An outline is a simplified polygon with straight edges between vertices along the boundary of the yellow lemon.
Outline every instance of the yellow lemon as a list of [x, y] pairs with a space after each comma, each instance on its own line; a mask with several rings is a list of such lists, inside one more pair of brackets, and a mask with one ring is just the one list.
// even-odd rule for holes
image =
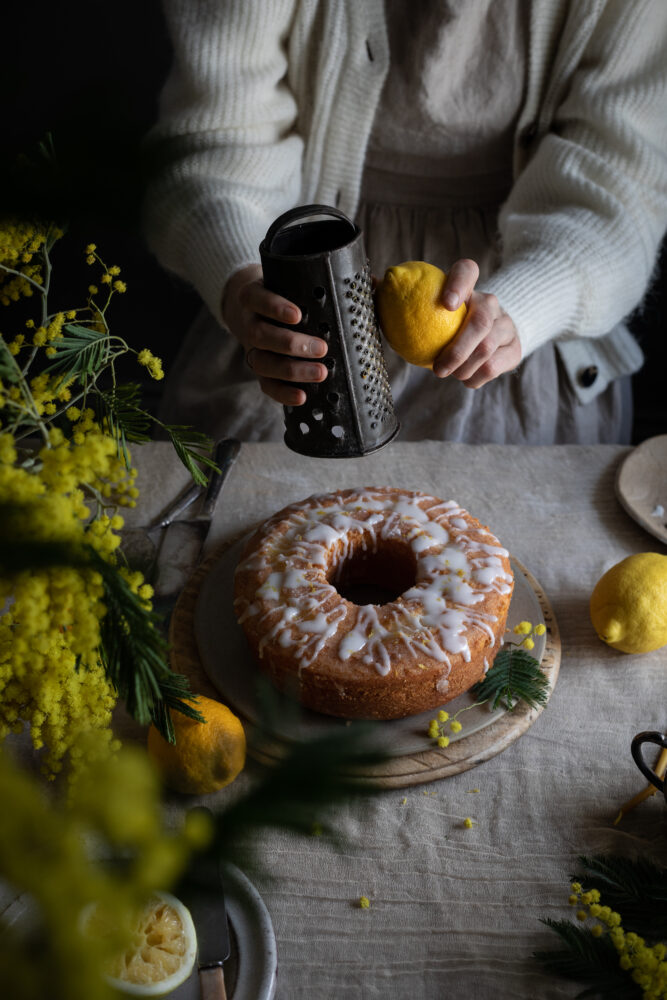
[[642, 553], [627, 557], [609, 569], [600, 579], [593, 590], [590, 601], [591, 620], [599, 638], [614, 648], [629, 653], [641, 653], [658, 649], [667, 643], [667, 556], [655, 553]]
[[[135, 914], [132, 923], [132, 940], [125, 950], [108, 963], [105, 978], [113, 988], [125, 994], [140, 997], [157, 997], [172, 992], [187, 979], [193, 968], [197, 951], [196, 931], [190, 913], [180, 900], [166, 892], [155, 892], [143, 908]], [[84, 933], [100, 938], [108, 936], [113, 930], [96, 904], [92, 904], [83, 911], [81, 922]]]
[[455, 311], [447, 310], [442, 302], [442, 293], [447, 274], [437, 267], [422, 261], [410, 261], [388, 268], [376, 291], [376, 303], [379, 322], [386, 339], [398, 354], [411, 364], [431, 369], [435, 359], [442, 349], [458, 332], [468, 312], [464, 303]]
[[233, 781], [245, 766], [246, 742], [243, 727], [238, 717], [227, 707], [218, 701], [199, 695], [194, 703], [205, 719], [205, 724], [195, 721], [172, 709], [171, 714], [177, 743], [169, 744], [152, 724], [149, 729], [147, 746], [149, 755], [161, 772], [168, 787], [175, 791], [188, 794], [206, 794], [219, 790]]

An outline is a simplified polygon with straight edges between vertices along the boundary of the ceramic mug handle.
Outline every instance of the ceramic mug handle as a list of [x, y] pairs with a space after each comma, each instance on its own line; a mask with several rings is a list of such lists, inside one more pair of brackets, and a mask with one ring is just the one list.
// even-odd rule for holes
[[631, 745], [631, 752], [634, 760], [637, 766], [646, 778], [650, 782], [664, 794], [667, 801], [667, 783], [657, 775], [646, 763], [643, 758], [643, 746], [647, 743], [651, 743], [663, 748], [667, 748], [667, 735], [652, 731], [648, 731], [637, 734], [633, 739]]

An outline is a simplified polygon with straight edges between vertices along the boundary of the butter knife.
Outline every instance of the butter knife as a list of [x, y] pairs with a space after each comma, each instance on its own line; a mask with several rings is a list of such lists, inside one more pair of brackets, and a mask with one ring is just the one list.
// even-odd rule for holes
[[[178, 898], [184, 902], [190, 912], [196, 929], [198, 954], [197, 959], [201, 1000], [226, 1000], [227, 996], [223, 971], [223, 964], [229, 956], [231, 948], [220, 861], [213, 853], [192, 857], [189, 867], [175, 891]], [[210, 814], [206, 807], [195, 808]]]
[[162, 603], [176, 599], [193, 571], [199, 563], [222, 486], [240, 451], [240, 442], [233, 438], [225, 438], [217, 443], [212, 458], [220, 471], [212, 473], [199, 509], [192, 518], [172, 520], [165, 530], [160, 551], [158, 573], [155, 589], [156, 598]]
[[162, 532], [172, 521], [180, 517], [203, 491], [202, 485], [193, 482], [149, 524], [143, 526], [124, 529], [122, 533], [122, 549], [133, 568], [142, 570], [146, 579], [150, 582], [155, 572]]

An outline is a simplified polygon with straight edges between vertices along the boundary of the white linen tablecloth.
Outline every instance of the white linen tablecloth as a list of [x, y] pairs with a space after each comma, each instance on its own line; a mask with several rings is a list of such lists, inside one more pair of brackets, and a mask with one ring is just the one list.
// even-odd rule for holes
[[[302, 837], [279, 830], [264, 830], [260, 837], [261, 869], [249, 873], [267, 904], [278, 940], [278, 1000], [401, 998], [412, 1000], [572, 997], [574, 986], [547, 978], [530, 956], [535, 949], [557, 947], [558, 939], [538, 921], [574, 916], [566, 901], [578, 854], [643, 852], [663, 864], [667, 859], [667, 808], [658, 794], [613, 826], [619, 805], [645, 785], [630, 756], [630, 740], [638, 730], [667, 728], [667, 649], [630, 657], [600, 643], [589, 622], [588, 599], [596, 580], [614, 563], [632, 552], [665, 550], [625, 514], [614, 495], [614, 472], [628, 449], [615, 446], [518, 447], [398, 442], [362, 460], [318, 460], [294, 455], [281, 444], [245, 443], [222, 493], [207, 547], [247, 530], [287, 503], [317, 492], [352, 486], [388, 485], [421, 490], [461, 504], [494, 531], [503, 544], [539, 579], [552, 605], [561, 631], [562, 657], [559, 679], [548, 706], [528, 732], [497, 757], [466, 773], [412, 788], [368, 794], [335, 810], [334, 825], [344, 844], [341, 850], [326, 836]], [[188, 479], [168, 445], [152, 444], [136, 450], [141, 501], [132, 518], [145, 520], [157, 513]], [[240, 779], [206, 804], [223, 806], [263, 772], [251, 761]], [[369, 897], [370, 909], [358, 907], [361, 895]], [[462, 822], [469, 815], [477, 822], [470, 830]]]

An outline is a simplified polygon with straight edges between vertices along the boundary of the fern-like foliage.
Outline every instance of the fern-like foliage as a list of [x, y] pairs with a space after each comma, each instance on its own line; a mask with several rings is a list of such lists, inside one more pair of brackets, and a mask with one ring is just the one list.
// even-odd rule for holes
[[171, 743], [175, 742], [175, 734], [168, 709], [172, 708], [194, 719], [203, 720], [194, 703], [187, 702], [192, 697], [187, 678], [171, 671], [167, 661], [168, 644], [160, 628], [161, 620], [157, 614], [148, 612], [115, 567], [107, 563], [91, 549], [88, 557], [103, 578], [104, 600], [107, 611], [100, 625], [101, 641], [99, 651], [107, 675], [124, 701], [129, 714], [142, 725], [153, 722], [164, 737]]
[[579, 1000], [588, 997], [599, 997], [605, 1000], [640, 1000], [642, 991], [620, 967], [618, 953], [607, 935], [594, 937], [589, 929], [581, 928], [567, 920], [554, 921], [546, 919], [541, 921], [560, 937], [565, 947], [558, 950], [533, 952], [534, 956], [551, 975], [589, 985], [575, 996]]
[[18, 381], [19, 375], [18, 368], [4, 340], [0, 337], [0, 378], [4, 381], [12, 384]]
[[548, 681], [540, 668], [539, 662], [524, 649], [505, 645], [497, 654], [491, 667], [482, 681], [472, 687], [472, 692], [478, 701], [491, 701], [493, 710], [501, 704], [511, 711], [520, 700], [532, 707], [544, 706], [548, 698]]
[[129, 383], [101, 391], [94, 396], [93, 403], [99, 423], [108, 427], [109, 432], [115, 439], [119, 456], [123, 458], [127, 467], [131, 466], [127, 443], [143, 443], [150, 440], [149, 430], [152, 418], [139, 406], [141, 390], [139, 384]]
[[[585, 891], [598, 888], [601, 903], [621, 915], [621, 927], [626, 933], [631, 931], [643, 938], [649, 946], [667, 937], [667, 871], [642, 856], [635, 859], [614, 855], [579, 856], [583, 870], [573, 875], [573, 880], [581, 883]], [[585, 989], [577, 994], [578, 998], [599, 997], [603, 1000], [641, 1000], [644, 991], [634, 982], [630, 971], [624, 971], [619, 964], [619, 955], [608, 934], [595, 937], [590, 930], [567, 920], [542, 920], [544, 924], [556, 932], [565, 948], [535, 952], [534, 956], [552, 975], [587, 984]]]
[[168, 435], [177, 454], [190, 473], [194, 481], [203, 486], [207, 484], [207, 477], [201, 468], [202, 464], [213, 471], [218, 471], [215, 462], [205, 453], [211, 449], [211, 441], [208, 436], [187, 426], [161, 424], [162, 428]]
[[[226, 858], [235, 858], [245, 867], [263, 863], [265, 859], [253, 851], [251, 832], [266, 825], [288, 829], [301, 834], [313, 834], [315, 828], [336, 803], [369, 793], [369, 787], [354, 778], [355, 768], [365, 770], [386, 760], [386, 752], [377, 749], [377, 741], [373, 745], [373, 729], [368, 723], [356, 721], [350, 726], [337, 728], [329, 734], [291, 744], [285, 758], [245, 795], [216, 817], [217, 828], [214, 849]], [[343, 845], [342, 837], [334, 825], [329, 826], [325, 823], [323, 829], [335, 844]]]
[[101, 332], [76, 324], [65, 324], [63, 337], [53, 342], [56, 353], [54, 361], [44, 370], [50, 374], [61, 376], [65, 382], [73, 378], [81, 380], [93, 375], [103, 364], [109, 345], [109, 334], [105, 331]]
[[179, 458], [186, 467], [195, 482], [203, 486], [207, 484], [207, 476], [202, 467], [217, 471], [217, 467], [209, 455], [212, 443], [208, 436], [187, 426], [166, 425], [140, 407], [141, 390], [139, 385], [131, 383], [97, 392], [93, 400], [98, 420], [108, 426], [109, 431], [117, 441], [118, 452], [129, 468], [130, 462], [126, 444], [149, 441], [150, 424], [157, 424], [168, 436]]
[[621, 915], [623, 925], [643, 937], [649, 944], [667, 939], [667, 871], [642, 856], [635, 859], [613, 855], [599, 855], [591, 857], [582, 856], [578, 859], [584, 870], [573, 877], [590, 889], [598, 889], [606, 904]]

